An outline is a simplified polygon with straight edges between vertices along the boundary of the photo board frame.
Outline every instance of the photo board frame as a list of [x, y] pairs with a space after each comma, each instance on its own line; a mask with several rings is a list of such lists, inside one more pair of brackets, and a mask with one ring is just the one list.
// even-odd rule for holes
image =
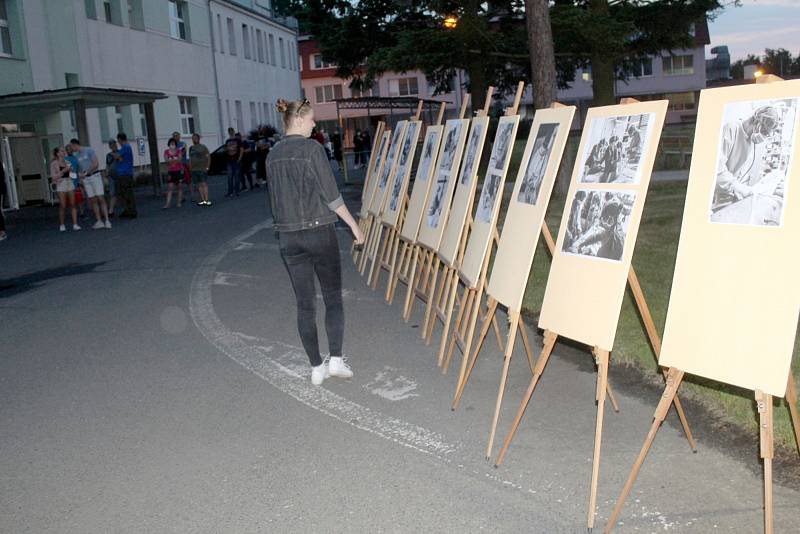
[[454, 267], [465, 227], [472, 207], [477, 186], [477, 174], [484, 148], [490, 120], [489, 116], [477, 116], [472, 119], [460, 171], [444, 233], [438, 251], [440, 260], [450, 267]]
[[369, 213], [377, 216], [380, 215], [389, 191], [391, 181], [395, 173], [397, 165], [397, 157], [404, 138], [408, 121], [404, 120], [398, 122], [395, 126], [392, 132], [390, 144], [380, 172], [377, 176], [377, 180], [376, 189], [369, 207]]
[[407, 210], [400, 234], [403, 239], [411, 243], [415, 241], [417, 237], [429, 194], [433, 183], [432, 177], [435, 170], [444, 129], [444, 125], [428, 126], [422, 145], [422, 153], [416, 171], [414, 183], [409, 201]]
[[487, 287], [487, 294], [512, 311], [521, 312], [522, 303], [543, 222], [576, 109], [573, 105], [542, 109], [536, 111], [520, 165], [503, 225], [503, 229]]
[[399, 217], [404, 206], [413, 162], [420, 133], [422, 129], [422, 121], [412, 120], [407, 123], [405, 136], [397, 158], [397, 169], [390, 183], [391, 186], [387, 192], [387, 197], [382, 216], [382, 223], [396, 229]]
[[509, 166], [520, 118], [519, 115], [502, 116], [499, 120], [487, 170], [473, 219], [472, 228], [467, 243], [462, 263], [459, 267], [459, 275], [467, 287], [474, 288], [479, 282], [485, 259], [496, 231], [497, 221], [503, 198], [505, 179]]
[[[679, 244], [659, 363], [698, 376], [780, 397], [786, 393], [800, 308], [800, 286], [796, 282], [797, 240], [800, 230], [800, 80], [703, 90], [700, 97], [697, 127]], [[716, 217], [721, 211], [728, 215], [725, 221]], [[719, 208], [726, 195], [731, 203]], [[762, 134], [757, 144], [752, 134]]]
[[438, 249], [449, 213], [451, 201], [469, 127], [470, 119], [451, 119], [446, 122], [439, 155], [431, 186], [416, 243], [434, 251]]
[[[612, 351], [618, 321], [646, 194], [668, 103], [663, 100], [590, 108], [580, 143], [549, 274], [538, 327], [604, 351]], [[593, 174], [592, 158], [602, 151], [594, 149], [603, 138], [609, 146], [613, 137], [613, 157], [605, 158], [609, 174], [623, 166], [627, 175], [637, 177], [635, 182], [615, 183], [599, 180], [591, 181], [586, 178]], [[632, 126], [639, 135], [638, 146], [632, 146], [631, 134], [626, 134]], [[604, 134], [601, 140], [597, 138], [598, 129]]]
[[366, 189], [362, 203], [361, 215], [366, 216], [369, 212], [373, 198], [377, 189], [377, 185], [381, 171], [382, 171], [392, 134], [392, 130], [385, 130], [381, 137], [376, 155], [376, 160], [370, 176], [366, 182]]

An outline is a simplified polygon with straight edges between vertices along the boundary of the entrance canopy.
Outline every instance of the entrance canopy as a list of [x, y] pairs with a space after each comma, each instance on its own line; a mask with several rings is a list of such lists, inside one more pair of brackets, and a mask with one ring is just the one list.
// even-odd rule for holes
[[437, 110], [443, 101], [428, 99], [422, 99], [415, 97], [367, 97], [336, 99], [337, 108], [342, 110], [349, 109], [388, 110], [390, 113], [396, 110], [415, 110], [421, 100], [423, 103], [423, 111]]

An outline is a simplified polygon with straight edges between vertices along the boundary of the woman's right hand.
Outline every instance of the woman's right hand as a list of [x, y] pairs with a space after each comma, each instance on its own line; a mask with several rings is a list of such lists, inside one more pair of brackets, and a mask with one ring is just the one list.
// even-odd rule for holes
[[363, 245], [365, 241], [365, 237], [361, 229], [358, 225], [354, 225], [351, 229], [353, 233], [355, 245], [359, 246]]

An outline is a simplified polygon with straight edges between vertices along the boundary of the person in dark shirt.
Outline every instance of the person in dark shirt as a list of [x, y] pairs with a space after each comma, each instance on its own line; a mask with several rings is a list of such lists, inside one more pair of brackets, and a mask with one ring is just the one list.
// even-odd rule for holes
[[225, 145], [225, 151], [227, 159], [228, 183], [228, 187], [226, 197], [239, 196], [240, 188], [240, 184], [241, 164], [244, 152], [242, 145], [240, 134], [235, 134], [227, 139]]

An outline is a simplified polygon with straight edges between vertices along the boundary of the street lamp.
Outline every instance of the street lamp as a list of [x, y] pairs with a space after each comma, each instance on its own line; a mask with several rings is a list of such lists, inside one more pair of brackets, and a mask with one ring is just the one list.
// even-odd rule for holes
[[448, 29], [453, 29], [457, 26], [458, 20], [456, 16], [452, 15], [447, 15], [449, 16], [446, 16], [443, 22], [444, 27]]
[[759, 70], [754, 71], [753, 76], [755, 77], [753, 78], [758, 78], [763, 75], [763, 71], [759, 69]]

